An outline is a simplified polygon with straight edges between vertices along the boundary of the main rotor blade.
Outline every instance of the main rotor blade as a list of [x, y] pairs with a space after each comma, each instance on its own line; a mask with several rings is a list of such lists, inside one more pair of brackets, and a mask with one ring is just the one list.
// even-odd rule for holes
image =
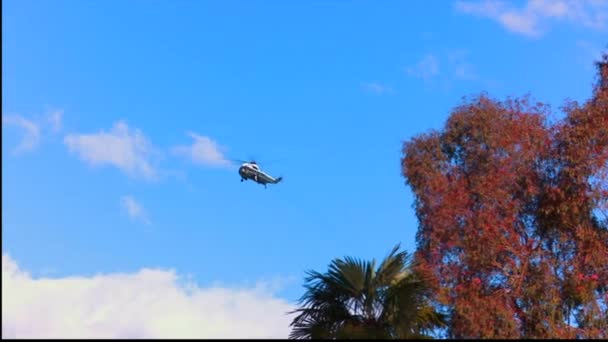
[[274, 163], [280, 161], [281, 161], [285, 158], [280, 158], [276, 159], [268, 160], [263, 159], [260, 163], [258, 160], [258, 158], [251, 158], [247, 160], [237, 159], [226, 159], [226, 160], [237, 163], [249, 163], [262, 164], [266, 165]]
[[237, 163], [248, 163], [249, 161], [237, 159], [226, 159], [229, 161]]

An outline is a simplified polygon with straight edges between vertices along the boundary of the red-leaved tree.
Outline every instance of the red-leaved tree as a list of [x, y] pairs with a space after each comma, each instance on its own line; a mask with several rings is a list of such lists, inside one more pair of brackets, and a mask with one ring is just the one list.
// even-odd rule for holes
[[582, 105], [570, 103], [564, 106], [565, 118], [555, 123], [548, 122], [549, 110], [547, 106], [525, 99], [510, 99], [500, 102], [483, 95], [464, 103], [452, 112], [444, 129], [417, 136], [403, 144], [402, 174], [415, 195], [415, 208], [419, 223], [416, 258], [418, 270], [431, 278], [437, 304], [450, 318], [448, 337], [458, 338], [608, 338], [608, 54], [597, 64], [598, 77], [591, 99]]

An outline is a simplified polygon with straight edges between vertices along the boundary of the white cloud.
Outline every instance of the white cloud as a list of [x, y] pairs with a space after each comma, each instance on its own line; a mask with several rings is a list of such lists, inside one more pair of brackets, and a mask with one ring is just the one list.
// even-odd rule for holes
[[456, 1], [455, 6], [458, 11], [469, 14], [480, 16], [495, 17], [499, 16], [504, 11], [505, 3], [501, 1], [493, 0], [488, 0], [479, 2], [463, 1]]
[[13, 149], [13, 154], [19, 154], [24, 152], [31, 151], [39, 145], [40, 139], [40, 128], [38, 124], [23, 117], [19, 115], [2, 115], [2, 125], [10, 125], [17, 126], [23, 129], [24, 133], [20, 143]]
[[468, 51], [464, 49], [455, 49], [447, 52], [447, 63], [451, 72], [451, 74], [454, 78], [464, 80], [474, 80], [478, 79], [477, 73], [473, 65], [467, 61]]
[[419, 62], [406, 68], [406, 72], [412, 76], [423, 79], [427, 83], [432, 81], [437, 84], [440, 84], [448, 88], [456, 81], [483, 81], [479, 76], [473, 65], [468, 60], [469, 51], [463, 49], [450, 49], [446, 53], [438, 54], [425, 54]]
[[47, 119], [49, 122], [53, 131], [56, 132], [60, 131], [62, 127], [62, 121], [63, 111], [61, 110], [55, 110], [48, 114]]
[[69, 134], [64, 138], [64, 142], [70, 151], [78, 153], [81, 159], [94, 166], [107, 165], [112, 165], [122, 170], [132, 176], [141, 176], [147, 179], [152, 179], [156, 178], [157, 172], [152, 165], [151, 158], [154, 153], [152, 145], [142, 133], [139, 129], [131, 130], [125, 122], [120, 121], [115, 124], [110, 132], [101, 131], [96, 134]]
[[44, 131], [49, 127], [55, 132], [58, 132], [61, 128], [63, 110], [55, 110], [48, 114], [45, 121], [40, 117], [33, 119], [27, 119], [23, 116], [14, 114], [10, 115], [2, 114], [2, 122], [3, 126], [16, 126], [23, 130], [23, 135], [19, 144], [13, 149], [12, 153], [16, 155], [34, 150], [35, 148], [39, 146], [42, 140]]
[[406, 72], [410, 75], [420, 78], [424, 79], [426, 81], [439, 74], [439, 62], [437, 57], [433, 54], [427, 54], [415, 65], [406, 68]]
[[509, 31], [531, 37], [540, 37], [547, 29], [549, 21], [567, 21], [582, 26], [599, 30], [603, 30], [608, 25], [608, 0], [528, 0], [524, 8], [514, 8], [511, 2], [507, 2], [495, 0], [485, 0], [476, 2], [468, 1], [457, 1], [455, 5], [456, 10], [468, 14], [490, 18], [498, 22]]
[[127, 213], [131, 219], [140, 221], [146, 224], [150, 224], [150, 221], [146, 212], [142, 205], [131, 196], [124, 196], [120, 198], [120, 203], [122, 207]]
[[377, 94], [381, 94], [392, 93], [393, 91], [394, 90], [390, 87], [376, 82], [368, 82], [370, 83], [365, 83], [364, 82], [363, 87], [366, 91]]
[[230, 166], [231, 164], [225, 157], [222, 150], [226, 149], [219, 145], [213, 140], [206, 136], [202, 136], [192, 132], [188, 132], [188, 134], [194, 141], [190, 146], [178, 146], [173, 148], [173, 152], [174, 154], [186, 156], [194, 162], [202, 165], [213, 166]]
[[288, 338], [292, 316], [286, 313], [296, 308], [285, 300], [278, 298], [263, 283], [251, 288], [234, 289], [214, 287], [202, 288], [191, 282], [184, 282], [171, 270], [144, 269], [132, 274], [116, 273], [88, 277], [76, 276], [61, 278], [34, 278], [24, 271], [7, 254], [2, 255], [2, 338], [154, 338], [158, 339], [177, 338]]

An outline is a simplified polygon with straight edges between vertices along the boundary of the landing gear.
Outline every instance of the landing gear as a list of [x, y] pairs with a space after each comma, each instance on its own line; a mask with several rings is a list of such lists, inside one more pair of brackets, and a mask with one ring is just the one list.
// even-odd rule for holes
[[240, 181], [243, 182], [244, 180], [242, 177]]

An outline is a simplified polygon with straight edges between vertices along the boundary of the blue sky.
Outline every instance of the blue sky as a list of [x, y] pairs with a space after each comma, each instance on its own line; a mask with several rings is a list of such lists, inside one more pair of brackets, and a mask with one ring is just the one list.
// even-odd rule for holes
[[[589, 97], [595, 74], [593, 62], [608, 43], [607, 1], [292, 1], [11, 1], [2, 4], [2, 226], [3, 280], [6, 262], [27, 273], [30, 281], [56, 281], [73, 277], [93, 280], [96, 275], [135, 274], [145, 268], [173, 270], [201, 287], [252, 288], [261, 282], [272, 284], [272, 297], [291, 305], [301, 294], [305, 270], [324, 270], [332, 258], [350, 255], [365, 258], [382, 258], [396, 242], [413, 252], [417, 225], [410, 192], [400, 174], [401, 143], [414, 136], [441, 127], [461, 98], [485, 91], [498, 99], [530, 93], [537, 100], [551, 104], [557, 115], [565, 98], [583, 101]], [[221, 158], [244, 159], [255, 157], [264, 170], [285, 180], [267, 189], [251, 182], [240, 183], [236, 168], [226, 167]], [[15, 317], [11, 330], [19, 336], [29, 334]]]

